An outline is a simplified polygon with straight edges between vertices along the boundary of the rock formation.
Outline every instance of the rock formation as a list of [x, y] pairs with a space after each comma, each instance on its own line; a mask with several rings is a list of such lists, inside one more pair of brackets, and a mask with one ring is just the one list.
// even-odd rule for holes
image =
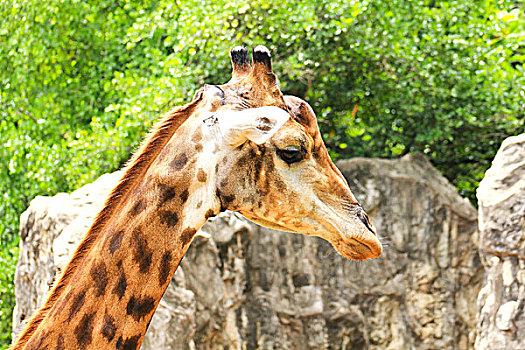
[[525, 133], [505, 140], [481, 183], [477, 192], [479, 207], [480, 250], [483, 264], [486, 270], [486, 280], [478, 298], [478, 309], [476, 349], [480, 350], [499, 349], [525, 349]]
[[[372, 261], [357, 263], [344, 259], [326, 242], [320, 239], [279, 232], [257, 226], [230, 212], [225, 213], [207, 223], [197, 235], [165, 295], [153, 319], [142, 349], [418, 349], [471, 349], [475, 343], [476, 299], [481, 286], [483, 271], [477, 250], [476, 210], [437, 172], [423, 156], [409, 155], [398, 160], [350, 159], [338, 163], [350, 186], [371, 217], [385, 245], [383, 257]], [[62, 194], [49, 198], [37, 197], [22, 217], [20, 260], [16, 277], [16, 296], [15, 329], [41, 302], [53, 278], [57, 266], [62, 266], [120, 175], [116, 173], [104, 177], [70, 195]]]

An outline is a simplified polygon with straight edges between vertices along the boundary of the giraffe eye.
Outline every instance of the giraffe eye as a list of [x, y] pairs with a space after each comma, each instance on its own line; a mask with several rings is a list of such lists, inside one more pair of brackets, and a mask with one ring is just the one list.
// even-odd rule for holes
[[284, 161], [288, 164], [290, 164], [302, 161], [305, 157], [305, 151], [303, 148], [296, 146], [289, 146], [282, 149], [277, 149], [277, 155]]

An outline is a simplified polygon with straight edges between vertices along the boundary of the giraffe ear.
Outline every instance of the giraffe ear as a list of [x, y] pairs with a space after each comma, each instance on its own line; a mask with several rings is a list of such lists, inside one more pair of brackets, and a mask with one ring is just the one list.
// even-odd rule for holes
[[221, 132], [227, 143], [235, 147], [249, 140], [257, 144], [262, 144], [272, 137], [275, 133], [290, 117], [289, 113], [282, 109], [274, 106], [257, 107], [240, 111], [222, 111], [215, 114]]

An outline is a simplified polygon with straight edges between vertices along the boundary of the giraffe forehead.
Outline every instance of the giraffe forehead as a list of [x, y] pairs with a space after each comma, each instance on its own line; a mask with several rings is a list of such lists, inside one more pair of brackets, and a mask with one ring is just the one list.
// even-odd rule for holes
[[238, 110], [252, 107], [250, 100], [250, 93], [242, 87], [236, 85], [232, 86], [222, 85], [224, 86], [210, 85], [206, 84], [197, 91], [195, 95], [202, 94], [202, 102], [205, 106], [204, 109], [213, 112], [221, 110]]
[[296, 146], [303, 147], [308, 150], [310, 150], [313, 144], [313, 138], [303, 126], [291, 119], [286, 122], [274, 136], [272, 139], [273, 144], [278, 148], [282, 149], [289, 146]]
[[249, 108], [254, 108], [266, 106], [276, 106], [281, 108], [285, 108], [283, 96], [277, 86], [270, 89], [249, 83], [243, 82], [241, 83], [219, 85], [204, 85], [195, 93], [195, 97], [202, 95], [204, 104], [207, 104], [207, 109], [211, 111], [222, 110], [239, 110]]

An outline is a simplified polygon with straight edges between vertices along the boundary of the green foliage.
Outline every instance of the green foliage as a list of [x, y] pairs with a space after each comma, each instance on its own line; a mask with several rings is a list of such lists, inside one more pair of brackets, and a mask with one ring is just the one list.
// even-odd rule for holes
[[436, 166], [457, 186], [461, 193], [473, 199], [475, 190], [503, 138], [523, 131], [525, 102], [525, 18], [523, 6], [512, 1], [468, 0], [440, 1], [383, 0], [354, 2], [342, 0], [242, 0], [219, 2], [210, 0], [156, 1], [14, 1], [0, 0], [0, 193], [0, 240], [2, 248], [0, 256], [0, 342], [9, 343], [13, 280], [19, 215], [36, 195], [51, 195], [59, 191], [70, 191], [106, 172], [120, 168], [161, 113], [190, 100], [195, 90], [204, 83], [220, 83], [228, 80], [230, 70], [228, 50], [241, 42], [251, 47], [264, 43], [274, 54], [274, 69], [280, 78], [283, 91], [306, 98], [316, 110], [324, 137], [334, 157], [366, 156], [395, 157], [414, 151], [426, 153]]
[[0, 330], [2, 330], [0, 337], [0, 348], [7, 347], [10, 338], [11, 326], [13, 315], [13, 307], [15, 303], [14, 294], [12, 288], [14, 281], [14, 269], [18, 255], [18, 247], [13, 242], [7, 246], [2, 247], [0, 251], [0, 326]]
[[[454, 1], [444, 2], [398, 2], [389, 5], [381, 2], [370, 2], [367, 12], [375, 14], [370, 17], [360, 16], [342, 46], [354, 48], [337, 67], [339, 88], [328, 94], [330, 101], [342, 101], [331, 106], [326, 119], [341, 121], [335, 125], [342, 127], [329, 142], [339, 155], [393, 157], [415, 151], [426, 153], [436, 166], [460, 189], [461, 193], [474, 200], [474, 191], [503, 139], [523, 130], [525, 105], [523, 93], [525, 78], [523, 74], [523, 54], [525, 47], [525, 38], [523, 9], [515, 9], [509, 12], [501, 9], [514, 7], [511, 3]], [[351, 105], [360, 106], [353, 118]], [[327, 72], [317, 69], [322, 76], [330, 76]], [[331, 61], [326, 70], [334, 69]]]

